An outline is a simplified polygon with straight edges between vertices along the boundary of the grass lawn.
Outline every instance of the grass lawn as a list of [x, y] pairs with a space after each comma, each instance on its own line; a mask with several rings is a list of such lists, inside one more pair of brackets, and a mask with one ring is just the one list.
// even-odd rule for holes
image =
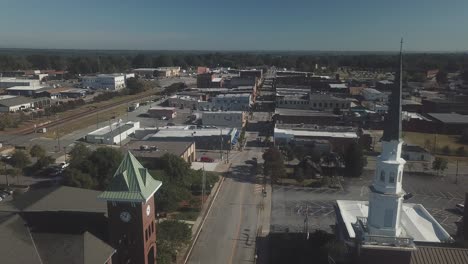
[[[92, 125], [95, 125], [97, 121], [97, 115], [95, 114], [80, 119], [75, 122], [70, 122], [65, 125], [57, 127], [60, 135], [61, 136], [65, 135], [77, 130], [85, 128]], [[127, 109], [126, 105], [121, 105], [116, 108], [110, 109], [106, 111], [99, 113], [99, 122], [102, 122], [106, 120], [110, 120], [113, 117], [122, 115], [126, 113]], [[50, 138], [56, 138], [55, 131], [57, 129], [53, 128], [47, 132], [44, 136]], [[117, 122], [114, 119], [113, 122]]]
[[453, 135], [446, 135], [436, 134], [438, 135], [433, 134], [413, 132], [403, 132], [403, 137], [405, 142], [409, 144], [418, 145], [426, 148], [429, 152], [434, 152], [434, 144], [435, 146], [435, 154], [447, 154], [443, 153], [442, 149], [447, 145], [450, 149], [450, 155], [455, 155], [455, 151], [460, 147], [464, 147], [468, 154], [468, 145], [463, 144], [459, 143], [459, 136]]
[[313, 185], [321, 181], [319, 180], [321, 179], [304, 179], [304, 181], [302, 182], [298, 182], [297, 180], [290, 178], [280, 178], [278, 181], [279, 184], [284, 185], [303, 186], [308, 186]]

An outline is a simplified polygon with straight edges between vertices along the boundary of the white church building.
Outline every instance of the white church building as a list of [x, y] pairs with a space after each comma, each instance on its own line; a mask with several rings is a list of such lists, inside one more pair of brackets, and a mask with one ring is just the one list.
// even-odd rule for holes
[[447, 232], [421, 204], [405, 203], [406, 194], [402, 187], [403, 177], [403, 172], [405, 161], [402, 157], [401, 119], [402, 63], [402, 56], [400, 51], [400, 63], [395, 80], [395, 86], [390, 99], [390, 108], [385, 119], [385, 126], [382, 141], [382, 152], [377, 161], [374, 177], [370, 186], [369, 201], [337, 200], [335, 209], [337, 218], [336, 229], [337, 235], [357, 259], [357, 263], [377, 263], [381, 264], [392, 263], [411, 263], [411, 253], [416, 250], [418, 243], [430, 244], [454, 241]]

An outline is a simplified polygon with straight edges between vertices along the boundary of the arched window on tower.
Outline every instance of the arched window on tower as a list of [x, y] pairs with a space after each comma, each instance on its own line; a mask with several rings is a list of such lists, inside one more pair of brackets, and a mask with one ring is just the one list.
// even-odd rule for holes
[[398, 182], [401, 182], [402, 180], [402, 171], [400, 171], [398, 177]]
[[389, 183], [395, 183], [395, 173], [394, 172], [390, 172], [389, 181]]
[[382, 170], [380, 174], [380, 179], [383, 183], [385, 180], [385, 171]]

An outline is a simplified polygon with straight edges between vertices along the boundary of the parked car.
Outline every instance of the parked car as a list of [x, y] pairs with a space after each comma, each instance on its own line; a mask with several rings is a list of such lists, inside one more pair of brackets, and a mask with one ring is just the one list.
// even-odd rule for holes
[[59, 164], [59, 167], [63, 169], [67, 168], [69, 165], [69, 163], [63, 162]]
[[0, 198], [5, 199], [8, 195], [9, 197], [9, 194], [5, 192], [1, 191], [0, 192]]
[[13, 190], [8, 188], [4, 189], [3, 188], [2, 192], [5, 192], [9, 194], [10, 195], [14, 194], [13, 193]]
[[462, 214], [464, 214], [464, 204], [456, 204], [456, 207], [458, 211]]
[[214, 159], [206, 156], [202, 156], [200, 159], [201, 162], [207, 162], [209, 163], [214, 162]]

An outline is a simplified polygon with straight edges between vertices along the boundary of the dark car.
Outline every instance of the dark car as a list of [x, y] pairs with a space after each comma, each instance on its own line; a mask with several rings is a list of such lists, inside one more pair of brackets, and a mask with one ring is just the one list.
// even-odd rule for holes
[[200, 161], [203, 162], [210, 162], [208, 163], [214, 162], [214, 159], [206, 156], [204, 156], [200, 158]]

